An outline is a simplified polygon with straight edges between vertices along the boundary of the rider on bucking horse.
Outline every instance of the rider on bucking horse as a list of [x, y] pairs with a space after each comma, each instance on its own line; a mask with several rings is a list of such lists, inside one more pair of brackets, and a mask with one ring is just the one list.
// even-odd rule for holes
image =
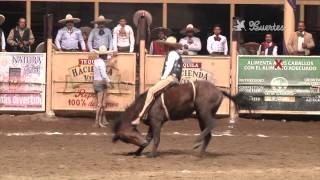
[[165, 41], [161, 40], [157, 42], [162, 43], [163, 43], [163, 45], [167, 46], [169, 50], [165, 60], [164, 66], [162, 72], [161, 80], [158, 82], [148, 90], [146, 100], [141, 112], [140, 112], [138, 117], [133, 121], [132, 120], [132, 125], [136, 125], [140, 124], [140, 120], [145, 117], [144, 116], [146, 112], [152, 104], [152, 103], [155, 99], [155, 95], [162, 91], [163, 90], [167, 87], [174, 83], [178, 83], [180, 81], [182, 72], [183, 63], [181, 55], [177, 52], [181, 48], [181, 44], [177, 43], [176, 37], [170, 36]]

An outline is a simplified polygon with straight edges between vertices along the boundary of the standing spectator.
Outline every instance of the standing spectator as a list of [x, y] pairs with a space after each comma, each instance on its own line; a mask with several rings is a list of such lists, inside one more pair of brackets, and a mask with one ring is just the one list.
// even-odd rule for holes
[[134, 50], [134, 42], [135, 44], [134, 34], [132, 29], [131, 26], [127, 25], [127, 23], [126, 19], [120, 19], [119, 24], [114, 28], [113, 33], [113, 50], [117, 52], [128, 52], [132, 53]]
[[59, 20], [58, 22], [62, 24], [66, 24], [67, 25], [59, 30], [55, 40], [55, 44], [57, 47], [59, 51], [61, 51], [74, 52], [79, 51], [79, 43], [80, 43], [82, 51], [86, 52], [86, 48], [84, 40], [81, 31], [77, 28], [73, 26], [75, 25], [73, 24], [81, 22], [79, 18], [73, 18], [72, 14], [67, 14], [65, 18], [66, 19]]
[[107, 60], [109, 52], [107, 49], [107, 47], [103, 45], [104, 46], [100, 46], [98, 51], [94, 50], [99, 56], [94, 62], [94, 79], [93, 84], [97, 99], [97, 106], [95, 122], [94, 127], [104, 127], [107, 123], [105, 115], [105, 104], [106, 94], [107, 84], [111, 81], [108, 76], [106, 70], [106, 65], [105, 60]]
[[150, 54], [155, 55], [166, 55], [168, 51], [168, 47], [163, 44], [164, 43], [160, 43], [157, 41], [165, 41], [167, 37], [168, 33], [169, 35], [169, 30], [167, 28], [161, 27], [159, 27], [152, 30], [152, 34], [157, 34], [158, 38], [157, 40], [153, 40], [150, 45]]
[[273, 39], [272, 34], [269, 33], [265, 35], [265, 42], [261, 43], [257, 52], [257, 55], [270, 55], [277, 56], [278, 54], [278, 48], [274, 42], [273, 43]]
[[310, 55], [310, 49], [311, 49], [316, 46], [315, 45], [312, 35], [312, 34], [309, 33], [305, 31], [305, 23], [302, 21], [301, 20], [298, 24], [298, 31], [293, 33], [291, 36], [287, 45], [287, 48], [290, 55], [299, 55], [306, 56]]
[[24, 18], [20, 18], [18, 22], [18, 26], [14, 28], [11, 30], [7, 39], [7, 42], [9, 46], [11, 46], [13, 52], [31, 52], [31, 47], [34, 43], [35, 39], [31, 29], [26, 27], [26, 19]]
[[90, 22], [97, 25], [97, 27], [92, 30], [89, 36], [88, 43], [88, 45], [89, 51], [93, 51], [99, 49], [99, 47], [104, 45], [105, 46], [110, 50], [114, 49], [113, 48], [112, 41], [112, 34], [110, 29], [106, 27], [106, 24], [111, 22], [113, 20], [107, 19], [103, 16], [101, 14], [95, 21]]
[[94, 60], [94, 68], [93, 85], [97, 98], [97, 103], [96, 118], [94, 126], [97, 127], [105, 127], [105, 124], [107, 124], [105, 113], [105, 105], [107, 84], [111, 81], [108, 75], [107, 76], [106, 64], [104, 61], [108, 60], [108, 56], [109, 52], [106, 46], [102, 45], [103, 46], [100, 46], [98, 51], [94, 50], [99, 56], [98, 58]]
[[213, 32], [214, 34], [207, 39], [207, 49], [210, 55], [217, 56], [224, 55], [228, 55], [228, 44], [227, 39], [225, 36], [221, 35], [222, 29], [220, 25], [215, 25], [213, 28]]
[[182, 49], [180, 52], [181, 54], [186, 55], [197, 55], [198, 53], [201, 49], [202, 48], [200, 39], [199, 38], [194, 36], [195, 33], [199, 33], [200, 31], [199, 29], [195, 28], [192, 24], [188, 24], [180, 33], [185, 35], [187, 36], [183, 38], [178, 42], [182, 45]]
[[[0, 46], [1, 50], [0, 48], [0, 52], [5, 52], [6, 44], [4, 33], [2, 29], [0, 27], [0, 38], [1, 36]], [[4, 23], [5, 19], [5, 16], [1, 14], [0, 15], [0, 26]]]

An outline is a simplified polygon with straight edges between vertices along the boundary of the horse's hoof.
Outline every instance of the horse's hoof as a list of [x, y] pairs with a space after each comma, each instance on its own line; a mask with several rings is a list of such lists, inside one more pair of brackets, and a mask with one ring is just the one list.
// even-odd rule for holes
[[100, 128], [99, 124], [96, 123], [91, 126], [94, 128]]
[[193, 149], [195, 149], [199, 148], [202, 144], [204, 142], [200, 141], [202, 142], [198, 142], [194, 144]]
[[148, 153], [147, 156], [149, 158], [155, 158], [159, 156], [159, 153]]
[[143, 154], [141, 153], [134, 152], [130, 152], [126, 155], [129, 156], [141, 156]]

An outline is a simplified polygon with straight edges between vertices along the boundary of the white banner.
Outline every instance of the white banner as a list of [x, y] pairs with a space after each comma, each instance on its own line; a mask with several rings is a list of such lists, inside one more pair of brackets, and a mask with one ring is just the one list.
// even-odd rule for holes
[[45, 111], [45, 98], [46, 76], [46, 53], [0, 53], [0, 110], [9, 111]]

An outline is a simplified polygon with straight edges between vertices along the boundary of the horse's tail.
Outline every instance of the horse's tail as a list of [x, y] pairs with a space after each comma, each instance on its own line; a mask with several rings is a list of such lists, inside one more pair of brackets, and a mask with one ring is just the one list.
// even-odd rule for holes
[[233, 96], [230, 94], [224, 91], [222, 91], [223, 95], [227, 97], [232, 101], [235, 103], [237, 110], [243, 109], [248, 110], [251, 112], [252, 108], [253, 110], [253, 105], [249, 98], [249, 96], [245, 93], [242, 92], [238, 93], [234, 96]]

